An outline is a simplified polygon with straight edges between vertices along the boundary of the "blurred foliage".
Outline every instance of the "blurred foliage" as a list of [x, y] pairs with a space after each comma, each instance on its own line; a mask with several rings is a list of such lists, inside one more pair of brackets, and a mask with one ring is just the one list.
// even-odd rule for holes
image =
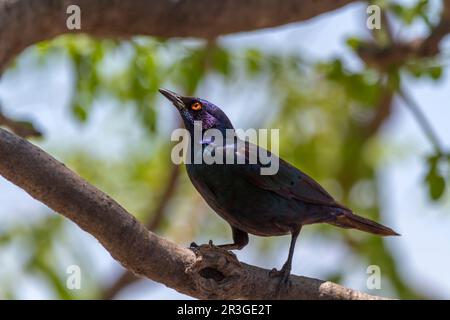
[[[258, 94], [270, 96], [270, 106], [261, 106], [259, 113], [271, 115], [255, 123], [260, 127], [281, 128], [280, 152], [282, 156], [324, 184], [337, 198], [360, 214], [379, 221], [382, 209], [379, 197], [380, 185], [376, 174], [382, 147], [377, 139], [377, 132], [368, 133], [383, 95], [388, 91], [395, 92], [405, 76], [424, 77], [439, 80], [442, 74], [442, 62], [438, 59], [417, 59], [409, 61], [385, 74], [370, 68], [349, 69], [341, 59], [335, 58], [328, 61], [308, 61], [298, 54], [279, 54], [252, 47], [228, 47], [219, 42], [187, 41], [137, 37], [127, 41], [98, 40], [83, 35], [65, 36], [38, 44], [32, 50], [37, 65], [49, 63], [55, 55], [63, 55], [71, 61], [73, 76], [73, 96], [68, 107], [75, 122], [86, 125], [95, 108], [100, 108], [103, 97], [112, 99], [123, 108], [133, 108], [137, 119], [133, 125], [143, 129], [145, 140], [153, 142], [151, 150], [145, 142], [138, 152], [123, 154], [115, 160], [107, 159], [76, 149], [61, 156], [66, 164], [116, 199], [143, 222], [149, 219], [161, 196], [170, 167], [170, 149], [169, 136], [163, 133], [158, 122], [157, 89], [165, 86], [177, 91], [194, 95], [203, 85], [211, 83], [218, 87], [239, 86], [244, 89], [255, 83], [259, 86]], [[0, 232], [0, 247], [12, 246], [18, 241], [27, 255], [24, 272], [28, 276], [41, 276], [57, 298], [70, 299], [79, 297], [65, 288], [65, 270], [57, 262], [55, 244], [62, 247], [69, 255], [75, 248], [64, 240], [64, 225], [69, 223], [60, 217], [46, 216], [40, 222], [25, 227], [12, 227]], [[338, 237], [360, 261], [361, 265], [378, 264], [383, 271], [383, 280], [392, 291], [384, 294], [407, 298], [419, 298], [423, 297], [400, 274], [395, 257], [382, 238], [325, 226], [314, 227], [322, 236], [331, 241]], [[186, 179], [186, 175], [182, 173], [181, 190], [171, 200], [171, 207], [179, 210], [169, 210], [160, 232], [179, 241], [190, 241], [196, 234], [217, 239], [217, 233], [229, 238], [229, 232], [224, 223], [210, 214], [202, 215], [208, 211]], [[449, 155], [433, 154], [427, 159], [428, 169], [424, 181], [427, 185], [431, 199], [438, 201], [444, 197], [450, 176], [448, 171]], [[431, 24], [426, 1], [419, 1], [412, 6], [382, 3], [407, 27], [418, 19]], [[92, 277], [90, 288], [82, 291], [81, 298], [98, 296], [104, 284]], [[13, 285], [7, 285], [8, 279], [0, 278], [0, 296], [13, 297], [18, 295]], [[330, 271], [330, 278], [337, 280], [345, 278], [348, 265], [344, 262]], [[363, 39], [352, 37], [347, 42], [350, 49], [356, 49]], [[90, 252], [86, 251], [79, 264], [88, 265]], [[275, 239], [271, 239], [260, 246], [266, 250], [271, 248]], [[129, 145], [143, 142], [130, 140]]]
[[415, 20], [419, 19], [424, 22], [427, 26], [432, 27], [432, 23], [430, 22], [429, 13], [429, 0], [419, 0], [410, 6], [403, 5], [396, 3], [390, 3], [389, 7], [392, 13], [400, 19], [404, 24], [408, 25], [412, 25]]
[[[425, 182], [427, 183], [430, 197], [434, 200], [438, 200], [442, 198], [445, 192], [446, 185], [446, 181], [445, 177], [449, 175], [448, 165], [450, 162], [450, 157], [448, 156], [444, 157], [443, 155], [439, 154], [434, 154], [427, 158], [429, 167], [428, 172], [425, 178]], [[446, 170], [441, 167], [447, 165], [447, 173], [445, 176], [443, 172]]]
[[17, 247], [20, 254], [16, 257], [14, 265], [19, 266], [11, 270], [11, 264], [3, 265], [7, 270], [2, 270], [0, 277], [0, 297], [21, 298], [15, 284], [39, 280], [44, 284], [43, 289], [48, 289], [61, 299], [78, 299], [95, 298], [96, 294], [95, 280], [89, 272], [83, 273], [85, 290], [69, 290], [66, 285], [67, 275], [66, 271], [67, 267], [62, 261], [75, 261], [84, 270], [92, 270], [92, 263], [88, 261], [90, 257], [84, 256], [84, 250], [80, 251], [76, 249], [75, 244], [67, 235], [68, 224], [66, 219], [60, 216], [44, 214], [38, 219], [28, 220], [26, 224], [13, 225], [4, 230], [0, 230], [0, 251], [4, 251], [8, 248]]

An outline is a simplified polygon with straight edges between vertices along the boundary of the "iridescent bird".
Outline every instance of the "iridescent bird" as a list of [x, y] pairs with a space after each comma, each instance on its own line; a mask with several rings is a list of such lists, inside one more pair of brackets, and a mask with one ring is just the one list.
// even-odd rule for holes
[[[211, 152], [234, 153], [236, 159], [245, 160], [246, 164], [218, 164], [194, 163], [186, 164], [189, 177], [193, 185], [212, 209], [230, 224], [232, 231], [233, 243], [218, 246], [228, 250], [241, 249], [248, 244], [248, 233], [260, 236], [278, 236], [290, 234], [291, 239], [288, 257], [280, 271], [274, 269], [271, 274], [280, 277], [280, 283], [286, 283], [289, 279], [296, 240], [303, 225], [319, 223], [327, 223], [343, 228], [351, 228], [382, 236], [398, 235], [395, 231], [378, 223], [354, 214], [350, 209], [336, 202], [328, 192], [310, 177], [284, 160], [277, 158], [279, 169], [275, 175], [261, 175], [261, 168], [266, 165], [259, 162], [251, 164], [249, 162], [253, 155], [258, 155], [261, 147], [250, 143], [238, 144], [235, 139], [230, 141], [225, 139], [220, 143], [206, 139], [195, 140], [190, 138], [190, 156], [195, 157], [195, 150], [204, 151], [206, 147]], [[201, 121], [203, 133], [210, 129], [218, 129], [225, 137], [227, 128], [234, 130], [232, 123], [221, 109], [206, 100], [194, 97], [183, 96], [165, 89], [158, 90], [177, 108], [190, 135], [194, 136], [194, 121]], [[269, 153], [272, 158], [277, 156]]]

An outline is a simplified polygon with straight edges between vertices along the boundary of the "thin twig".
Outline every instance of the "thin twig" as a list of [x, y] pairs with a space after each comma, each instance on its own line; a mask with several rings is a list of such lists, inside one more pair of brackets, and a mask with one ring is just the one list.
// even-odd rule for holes
[[370, 122], [366, 127], [365, 138], [368, 139], [377, 133], [380, 128], [386, 120], [391, 114], [393, 97], [394, 95], [392, 91], [387, 85], [383, 85], [380, 80], [380, 85], [381, 89], [379, 94], [377, 103], [375, 107], [375, 113]]
[[42, 133], [37, 129], [35, 127], [31, 122], [25, 121], [14, 120], [8, 117], [2, 113], [2, 109], [0, 104], [0, 126], [6, 127], [14, 133], [18, 135], [23, 138], [41, 137]]
[[412, 113], [420, 127], [434, 147], [435, 151], [438, 155], [444, 155], [445, 153], [441, 143], [439, 139], [432, 126], [418, 105], [411, 96], [404, 88], [400, 87], [397, 91], [399, 96]]

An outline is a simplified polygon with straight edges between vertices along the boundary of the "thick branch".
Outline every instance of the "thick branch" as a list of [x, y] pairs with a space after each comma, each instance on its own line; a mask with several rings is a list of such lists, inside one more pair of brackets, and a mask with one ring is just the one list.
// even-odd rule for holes
[[[212, 38], [220, 35], [271, 27], [304, 20], [341, 7], [356, 0], [286, 0], [282, 1], [274, 0], [121, 0], [0, 0], [0, 74], [8, 62], [25, 48], [37, 42], [70, 32], [81, 32], [101, 37], [129, 37], [137, 35], [146, 35], [166, 37], [191, 37]], [[78, 5], [81, 9], [81, 30], [69, 31], [66, 26], [66, 20], [69, 16], [66, 12], [68, 5]]]
[[[238, 298], [257, 299], [274, 299], [275, 295], [278, 279], [269, 277], [269, 270], [241, 263], [231, 253], [215, 247], [203, 246], [195, 255], [191, 250], [181, 247], [150, 232], [121, 206], [101, 191], [94, 187], [42, 150], [16, 135], [0, 129], [0, 174], [52, 209], [70, 219], [87, 232], [96, 237], [112, 256], [126, 268], [135, 273], [164, 284], [178, 291], [197, 298], [213, 298], [234, 299]], [[345, 288], [336, 284], [306, 277], [292, 276], [290, 288], [277, 297], [285, 299], [380, 299], [364, 293]]]

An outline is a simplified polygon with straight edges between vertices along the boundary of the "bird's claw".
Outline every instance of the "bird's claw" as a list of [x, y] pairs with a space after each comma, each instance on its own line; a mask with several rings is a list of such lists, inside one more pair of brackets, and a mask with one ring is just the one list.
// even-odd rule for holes
[[280, 270], [279, 272], [276, 268], [272, 268], [274, 269], [270, 270], [269, 275], [271, 278], [275, 278], [280, 276]]
[[275, 296], [277, 299], [281, 299], [282, 295], [283, 292], [287, 291], [290, 284], [289, 280], [290, 270], [284, 267], [280, 270], [276, 270], [278, 269], [274, 268], [269, 272], [269, 276], [272, 278], [279, 278], [279, 280], [278, 284], [275, 289]]
[[283, 266], [284, 267], [280, 269], [282, 270], [278, 270], [275, 268], [274, 267], [271, 271], [270, 269], [269, 276], [272, 278], [280, 278], [280, 286], [289, 282], [289, 275], [291, 274], [291, 270], [290, 269]]
[[189, 249], [190, 249], [194, 251], [199, 249], [197, 248], [201, 247], [194, 242], [190, 242], [192, 243], [190, 244]]
[[[190, 247], [189, 245], [189, 249], [190, 249], [194, 251], [198, 250], [200, 247], [201, 246], [195, 243], [196, 242], [191, 242]], [[213, 241], [211, 240], [209, 240], [208, 245], [212, 247], [213, 245], [214, 247]]]

